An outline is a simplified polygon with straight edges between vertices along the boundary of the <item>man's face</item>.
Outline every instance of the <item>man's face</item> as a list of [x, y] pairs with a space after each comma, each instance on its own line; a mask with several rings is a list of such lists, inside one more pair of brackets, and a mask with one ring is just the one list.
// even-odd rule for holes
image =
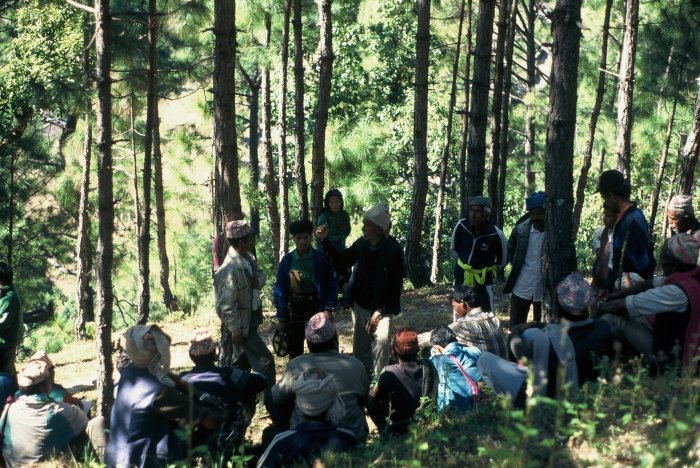
[[369, 220], [363, 220], [363, 225], [362, 230], [364, 238], [371, 243], [377, 242], [381, 240], [383, 236], [383, 232], [381, 228]]
[[616, 214], [612, 209], [606, 208], [603, 212], [603, 223], [606, 228], [610, 229], [614, 228], [615, 225], [617, 220], [617, 216]]
[[619, 197], [611, 193], [602, 193], [601, 191], [600, 195], [604, 202], [606, 204], [612, 209], [616, 211], [618, 211], [620, 207], [620, 201]]
[[666, 210], [666, 215], [668, 219], [670, 225], [675, 232], [683, 232], [687, 231], [690, 227], [690, 217], [681, 212]]
[[460, 302], [456, 301], [453, 297], [452, 302], [452, 307], [454, 314], [455, 314], [460, 317], [464, 317], [467, 313], [467, 310], [463, 301]]
[[487, 218], [486, 213], [485, 215], [484, 207], [480, 205], [473, 205], [469, 207], [469, 216], [470, 224], [475, 227], [480, 227], [486, 224]]
[[254, 250], [255, 246], [255, 240], [256, 242], [255, 234], [251, 233], [246, 237], [246, 239], [241, 245], [243, 248], [245, 252], [251, 252]]
[[296, 248], [297, 252], [301, 254], [305, 254], [309, 250], [311, 243], [311, 235], [307, 233], [300, 233], [302, 234], [297, 234], [292, 237], [294, 243]]
[[530, 218], [535, 229], [540, 232], [544, 231], [545, 209], [534, 209], [530, 210]]

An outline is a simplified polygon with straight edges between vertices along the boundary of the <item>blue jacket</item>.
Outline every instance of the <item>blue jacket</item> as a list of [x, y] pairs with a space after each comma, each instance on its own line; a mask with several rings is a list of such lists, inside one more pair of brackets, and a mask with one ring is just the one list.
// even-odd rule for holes
[[[475, 365], [482, 352], [478, 348], [463, 346], [456, 342], [452, 342], [445, 348], [444, 353], [438, 353], [433, 350], [430, 358], [436, 369], [438, 375], [437, 400], [437, 410], [442, 411], [446, 409], [461, 411], [472, 409], [474, 397], [478, 392], [476, 388], [476, 382], [483, 380]], [[463, 369], [472, 381], [466, 379], [462, 371]], [[454, 360], [458, 362], [462, 368], [458, 367]]]
[[[333, 268], [326, 258], [323, 253], [315, 249], [311, 249], [313, 257], [314, 273], [314, 278], [318, 310], [330, 310], [334, 309], [337, 303], [337, 297], [339, 289]], [[292, 253], [287, 253], [280, 262], [277, 274], [276, 282], [273, 288], [274, 301], [277, 311], [276, 315], [278, 319], [287, 319], [289, 314], [288, 307], [288, 303], [291, 285], [290, 274], [292, 259]]]
[[[479, 269], [494, 266], [498, 269], [504, 268], [507, 260], [507, 248], [504, 234], [493, 224], [487, 224], [478, 235], [474, 233], [468, 217], [459, 221], [454, 228], [451, 239], [450, 248], [452, 255], [475, 269]], [[464, 278], [464, 271], [456, 262], [454, 272], [455, 284], [463, 284]], [[493, 276], [490, 271], [486, 276], [485, 285], [492, 284]]]
[[[600, 286], [604, 289], [612, 290], [621, 272], [634, 272], [646, 279], [652, 278], [656, 263], [654, 256], [654, 245], [649, 235], [647, 222], [643, 214], [635, 205], [624, 212], [614, 228], [612, 246], [612, 255], [613, 263], [606, 284]], [[625, 252], [622, 262], [622, 271], [620, 265], [624, 247]]]

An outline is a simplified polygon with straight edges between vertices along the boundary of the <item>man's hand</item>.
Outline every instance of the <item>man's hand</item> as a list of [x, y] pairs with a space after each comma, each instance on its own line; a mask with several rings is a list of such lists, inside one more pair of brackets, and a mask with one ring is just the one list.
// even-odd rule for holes
[[382, 316], [380, 310], [375, 310], [377, 311], [374, 311], [371, 317], [368, 321], [366, 325], [366, 330], [369, 335], [373, 335], [376, 330], [380, 320], [381, 320]]
[[288, 327], [288, 322], [286, 321], [278, 321], [278, 329], [281, 334], [286, 334]]
[[239, 335], [232, 335], [232, 344], [237, 345], [242, 345], [243, 343], [243, 335], [241, 334], [237, 334]]
[[317, 237], [322, 241], [326, 239], [327, 238], [329, 233], [329, 229], [328, 224], [324, 224], [322, 225], [317, 227], [316, 232]]

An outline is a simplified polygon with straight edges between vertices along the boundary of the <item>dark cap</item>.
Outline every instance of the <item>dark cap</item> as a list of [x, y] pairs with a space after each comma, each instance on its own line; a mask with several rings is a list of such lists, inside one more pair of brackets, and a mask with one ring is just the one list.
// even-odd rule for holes
[[629, 184], [626, 180], [622, 172], [613, 169], [602, 172], [600, 175], [596, 192], [604, 194], [610, 194], [622, 196], [629, 196]]

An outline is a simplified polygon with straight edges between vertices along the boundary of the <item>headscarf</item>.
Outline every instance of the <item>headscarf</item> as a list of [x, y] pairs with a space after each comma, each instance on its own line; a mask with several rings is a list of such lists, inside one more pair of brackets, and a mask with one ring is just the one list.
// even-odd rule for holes
[[314, 417], [326, 412], [326, 418], [336, 425], [345, 415], [345, 407], [343, 402], [339, 395], [337, 386], [332, 376], [327, 376], [324, 371], [318, 368], [311, 368], [302, 373], [292, 384], [292, 390], [295, 395], [295, 405], [303, 415]]
[[378, 203], [368, 210], [367, 210], [363, 218], [369, 221], [380, 227], [385, 234], [387, 233], [391, 225], [391, 219], [389, 211], [389, 206], [385, 203]]
[[169, 386], [174, 386], [174, 382], [167, 376], [170, 369], [170, 337], [163, 332], [157, 325], [136, 325], [128, 328], [123, 335], [125, 342], [124, 349], [131, 361], [136, 367], [145, 368], [162, 383]]

